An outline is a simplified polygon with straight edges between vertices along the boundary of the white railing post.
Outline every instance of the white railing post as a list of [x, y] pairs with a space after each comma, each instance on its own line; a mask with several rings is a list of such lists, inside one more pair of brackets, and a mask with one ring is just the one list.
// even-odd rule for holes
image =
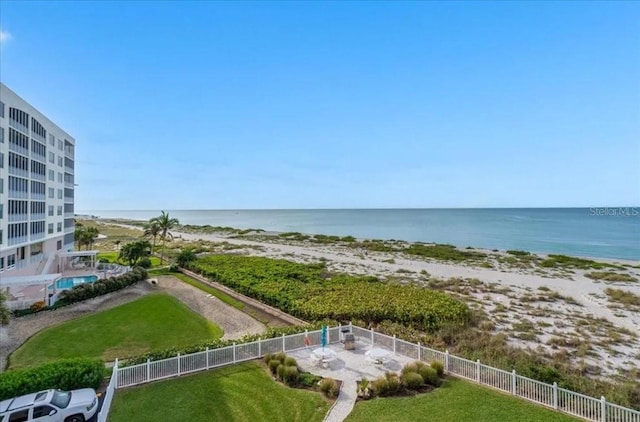
[[558, 389], [557, 382], [554, 382], [553, 385], [553, 406], [556, 411], [558, 408]]
[[178, 376], [182, 375], [181, 374], [181, 364], [180, 353], [178, 353], [177, 356], [177, 368]]
[[447, 374], [449, 373], [449, 353], [448, 349], [446, 350], [445, 351], [445, 367], [444, 369]]
[[601, 401], [601, 416], [600, 418], [601, 422], [606, 422], [606, 400], [604, 396], [601, 396], [600, 403]]
[[236, 344], [234, 341], [233, 346], [233, 363], [236, 363]]
[[115, 377], [114, 388], [115, 389], [119, 388], [118, 387], [118, 360], [117, 358], [115, 359], [114, 368], [112, 373], [112, 377]]
[[479, 358], [476, 362], [476, 382], [479, 383], [480, 383], [480, 372], [481, 368], [480, 365], [480, 361]]
[[393, 352], [395, 356], [396, 353], [396, 336], [394, 333], [393, 338]]
[[370, 333], [371, 343], [372, 348], [374, 344], [374, 330], [375, 329], [371, 328]]
[[418, 360], [421, 361], [421, 344], [422, 343], [418, 342], [418, 353], [417, 351]]
[[262, 357], [261, 338], [258, 338], [258, 357]]
[[146, 370], [146, 377], [148, 383], [150, 380], [150, 359], [147, 359]]
[[285, 339], [285, 335], [283, 332], [282, 337], [282, 351], [283, 353], [286, 352]]
[[209, 370], [209, 347], [207, 347], [205, 352], [206, 354], [206, 369]]
[[512, 394], [515, 395], [516, 395], [516, 382], [517, 378], [516, 371], [514, 368], [512, 371]]

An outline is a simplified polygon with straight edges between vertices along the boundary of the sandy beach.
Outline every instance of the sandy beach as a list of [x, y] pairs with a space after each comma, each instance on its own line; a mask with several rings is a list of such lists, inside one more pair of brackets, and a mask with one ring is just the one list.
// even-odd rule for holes
[[[434, 285], [459, 297], [471, 307], [483, 311], [495, 326], [495, 331], [509, 334], [510, 343], [536, 350], [555, 351], [566, 348], [567, 352], [577, 354], [576, 361], [589, 365], [602, 367], [602, 375], [614, 374], [621, 370], [630, 370], [640, 366], [640, 311], [611, 303], [605, 292], [606, 288], [622, 289], [640, 296], [640, 282], [610, 282], [590, 279], [584, 275], [592, 270], [573, 269], [541, 271], [537, 269], [510, 268], [497, 264], [492, 269], [469, 263], [454, 264], [393, 252], [368, 252], [337, 244], [313, 244], [289, 241], [267, 233], [260, 241], [237, 238], [224, 234], [197, 234], [175, 232], [177, 242], [209, 241], [224, 252], [291, 260], [298, 262], [325, 262], [330, 270], [355, 274], [375, 275], [383, 279], [417, 283], [427, 286]], [[601, 260], [597, 261], [623, 265], [627, 274], [640, 281], [639, 262], [620, 260]], [[576, 353], [580, 346], [590, 346], [592, 353]], [[500, 256], [506, 254], [477, 249], [482, 252]]]

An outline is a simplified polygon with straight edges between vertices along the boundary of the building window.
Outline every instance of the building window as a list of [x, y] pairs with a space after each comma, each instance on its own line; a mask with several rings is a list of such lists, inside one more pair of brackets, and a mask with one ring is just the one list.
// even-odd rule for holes
[[3, 210], [4, 204], [0, 204], [0, 219], [4, 218], [3, 217]]
[[0, 117], [4, 118], [5, 116], [5, 105], [4, 103], [0, 101]]
[[53, 223], [49, 223], [48, 226], [48, 234], [53, 234], [54, 232], [54, 227]]
[[49, 181], [55, 181], [55, 171], [51, 170], [49, 170], [48, 173], [48, 177]]
[[57, 215], [60, 216], [62, 215], [62, 208], [63, 210], [62, 206], [58, 206], [57, 209]]
[[55, 191], [54, 188], [48, 188], [48, 197], [53, 199], [55, 195]]
[[55, 154], [53, 152], [49, 152], [49, 162], [53, 164], [55, 164]]
[[59, 240], [57, 242], [57, 250], [61, 250], [62, 248], [62, 242], [63, 241]]
[[62, 151], [63, 149], [63, 144], [62, 140], [59, 139], [57, 144], [58, 148], [58, 150]]
[[54, 214], [54, 207], [53, 205], [49, 205], [48, 208], [48, 216], [53, 216]]
[[4, 168], [4, 153], [0, 153], [0, 168]]
[[4, 270], [4, 257], [0, 257], [0, 272], [3, 272]]
[[59, 222], [57, 224], [57, 232], [61, 232], [62, 230], [62, 224], [63, 223]]
[[0, 178], [0, 193], [4, 193], [3, 187], [4, 185], [4, 179], [2, 178]]
[[4, 128], [2, 127], [0, 127], [0, 143], [4, 143]]
[[63, 197], [63, 193], [62, 189], [58, 189], [57, 191], [58, 195], [58, 199], [62, 199]]
[[50, 133], [49, 136], [49, 143], [51, 146], [55, 146], [56, 142], [55, 144], [56, 139], [55, 141], [55, 137], [54, 135]]
[[58, 173], [58, 183], [63, 183], [63, 173], [59, 172]]
[[14, 254], [12, 254], [7, 257], [7, 268], [10, 269], [15, 267], [16, 255]]

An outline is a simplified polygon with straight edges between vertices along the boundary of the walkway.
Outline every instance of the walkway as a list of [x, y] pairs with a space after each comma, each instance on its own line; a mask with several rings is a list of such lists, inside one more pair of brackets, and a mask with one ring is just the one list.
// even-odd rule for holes
[[[327, 347], [337, 352], [337, 359], [330, 363], [329, 367], [325, 368], [320, 367], [311, 360], [311, 351], [319, 346], [315, 345], [305, 349], [289, 352], [288, 355], [296, 358], [298, 365], [301, 369], [321, 376], [334, 378], [343, 382], [341, 390], [335, 404], [325, 418], [325, 422], [341, 422], [350, 414], [356, 402], [357, 397], [356, 382], [365, 377], [369, 380], [374, 380], [388, 371], [400, 371], [403, 366], [413, 360], [403, 356], [396, 355], [384, 366], [371, 364], [365, 360], [365, 353], [370, 347], [370, 343], [358, 341], [356, 345], [356, 350], [345, 350], [341, 344], [334, 344]], [[376, 344], [376, 348], [382, 347]]]

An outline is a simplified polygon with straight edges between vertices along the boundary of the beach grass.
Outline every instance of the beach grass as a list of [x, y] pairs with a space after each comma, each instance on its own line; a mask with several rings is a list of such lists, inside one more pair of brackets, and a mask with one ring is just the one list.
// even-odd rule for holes
[[210, 339], [219, 338], [223, 335], [221, 328], [209, 322], [175, 298], [166, 294], [158, 293], [149, 295], [126, 304], [104, 311], [72, 320], [44, 330], [33, 336], [10, 356], [10, 368], [22, 368], [58, 359], [78, 357], [101, 358], [108, 361], [138, 355], [150, 351], [185, 346]]
[[158, 382], [117, 391], [108, 419], [113, 422], [180, 421], [202, 422], [209, 421], [264, 421], [321, 422], [329, 408], [329, 403], [319, 393], [293, 389], [273, 381], [262, 366], [252, 362], [232, 366], [171, 380]]

